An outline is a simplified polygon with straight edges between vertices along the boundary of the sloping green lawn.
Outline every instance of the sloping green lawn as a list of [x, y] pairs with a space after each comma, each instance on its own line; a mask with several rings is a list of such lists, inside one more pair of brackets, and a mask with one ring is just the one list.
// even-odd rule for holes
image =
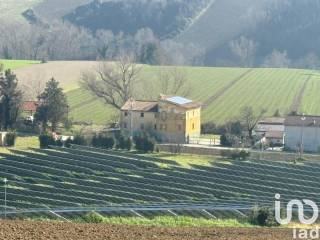
[[[283, 69], [261, 68], [250, 69], [246, 68], [193, 67], [178, 67], [186, 76], [186, 80], [191, 90], [188, 98], [204, 103], [202, 114], [202, 122], [212, 121], [218, 124], [222, 124], [227, 121], [239, 119], [240, 109], [245, 106], [250, 106], [258, 111], [263, 108], [268, 110], [268, 115], [271, 116], [278, 110], [283, 114], [287, 114], [293, 110], [293, 106], [299, 107], [300, 112], [307, 114], [320, 114], [320, 109], [316, 103], [319, 98], [318, 89], [320, 85], [319, 71], [299, 69]], [[116, 120], [117, 111], [109, 106], [105, 105], [103, 101], [95, 97], [79, 87], [79, 82], [81, 78], [81, 72], [93, 69], [95, 62], [83, 62], [71, 61], [69, 62], [53, 62], [32, 68], [26, 73], [35, 75], [48, 72], [59, 79], [63, 85], [67, 94], [70, 107], [70, 115], [75, 122], [83, 122], [95, 124], [104, 125], [111, 121]], [[158, 76], [160, 70], [169, 70], [174, 67], [144, 65], [138, 82], [134, 86], [135, 90], [136, 99], [150, 99], [157, 100], [161, 91], [161, 85]], [[35, 61], [29, 61], [19, 60], [15, 61], [5, 60], [0, 60], [8, 68], [15, 69], [38, 63]]]
[[[202, 111], [202, 122], [212, 121], [218, 124], [237, 119], [241, 108], [245, 106], [251, 106], [258, 111], [263, 108], [267, 109], [267, 114], [271, 116], [279, 109], [281, 113], [285, 114], [290, 112], [296, 97], [301, 90], [306, 79], [313, 71], [309, 70], [289, 69], [254, 69], [250, 72], [246, 73], [249, 69], [235, 68], [212, 68], [190, 67], [183, 67], [182, 70], [186, 72], [187, 80], [191, 87], [191, 92], [189, 98], [207, 104]], [[113, 118], [117, 112], [99, 100], [94, 100], [94, 97], [80, 89], [75, 89], [67, 93], [71, 107], [71, 116], [78, 120], [102, 124]], [[159, 93], [160, 85], [157, 79], [157, 73], [160, 67], [152, 66], [148, 66], [143, 69], [141, 80], [136, 86], [136, 92], [139, 99], [156, 99]], [[320, 78], [313, 77], [308, 83], [299, 109], [307, 114], [320, 114], [320, 108], [317, 107], [314, 100], [319, 98], [317, 94]], [[218, 98], [213, 98], [218, 94]]]
[[3, 64], [5, 69], [15, 69], [28, 66], [33, 64], [37, 64], [41, 62], [37, 61], [23, 60], [6, 60], [0, 59], [0, 64]]

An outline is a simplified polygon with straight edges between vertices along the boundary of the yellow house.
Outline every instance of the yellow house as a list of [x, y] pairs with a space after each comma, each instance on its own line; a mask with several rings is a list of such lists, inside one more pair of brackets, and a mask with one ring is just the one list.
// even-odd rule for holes
[[132, 136], [142, 131], [147, 131], [155, 135], [161, 141], [166, 142], [185, 143], [191, 138], [199, 138], [201, 133], [201, 104], [185, 98], [177, 96], [167, 96], [161, 95], [158, 101], [140, 101], [130, 100], [125, 103], [121, 110], [121, 115], [120, 124], [122, 129], [128, 131]]

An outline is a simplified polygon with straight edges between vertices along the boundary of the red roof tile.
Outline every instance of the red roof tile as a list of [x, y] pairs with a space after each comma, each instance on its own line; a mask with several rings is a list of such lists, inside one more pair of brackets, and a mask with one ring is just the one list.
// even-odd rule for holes
[[34, 101], [26, 101], [24, 102], [23, 102], [21, 107], [23, 111], [29, 111], [36, 112], [38, 106], [38, 102]]

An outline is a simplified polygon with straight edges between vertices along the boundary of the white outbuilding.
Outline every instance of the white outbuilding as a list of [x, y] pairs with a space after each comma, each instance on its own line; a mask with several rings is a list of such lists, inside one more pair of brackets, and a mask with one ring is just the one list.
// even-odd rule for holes
[[296, 115], [294, 116], [288, 116], [285, 120], [285, 149], [298, 152], [309, 152], [316, 153], [320, 152], [320, 116]]

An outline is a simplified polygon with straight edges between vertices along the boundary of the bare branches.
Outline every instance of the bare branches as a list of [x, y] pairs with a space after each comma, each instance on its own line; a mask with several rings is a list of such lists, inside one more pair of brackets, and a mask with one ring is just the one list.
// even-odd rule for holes
[[141, 68], [135, 63], [133, 57], [129, 55], [121, 55], [116, 63], [102, 62], [97, 69], [93, 72], [82, 73], [82, 86], [89, 91], [99, 98], [103, 99], [106, 104], [111, 106], [117, 109], [120, 109], [126, 101], [133, 97], [134, 87], [136, 85]]
[[25, 81], [21, 82], [21, 84], [19, 87], [19, 88], [24, 90], [24, 96], [25, 100], [36, 100], [40, 94], [44, 91], [46, 83], [45, 85], [45, 82], [43, 80], [45, 77], [43, 73], [34, 73], [30, 74], [27, 74], [25, 78]]
[[170, 70], [160, 70], [158, 74], [158, 80], [160, 84], [161, 93], [168, 95], [177, 95], [186, 96], [190, 95], [191, 89], [190, 85], [188, 83], [187, 77], [185, 72], [183, 70], [176, 68], [174, 68]]
[[247, 106], [243, 108], [242, 107], [240, 115], [240, 120], [242, 124], [246, 129], [248, 132], [250, 138], [252, 138], [253, 131], [256, 126], [261, 119], [265, 114], [268, 111], [265, 109], [263, 109], [259, 112], [258, 113], [254, 112], [253, 108]]
[[255, 54], [257, 49], [257, 44], [253, 41], [242, 36], [237, 40], [235, 40], [230, 43], [230, 48], [233, 54], [239, 58], [241, 65], [242, 66], [246, 67], [250, 67], [253, 65], [254, 59]]

